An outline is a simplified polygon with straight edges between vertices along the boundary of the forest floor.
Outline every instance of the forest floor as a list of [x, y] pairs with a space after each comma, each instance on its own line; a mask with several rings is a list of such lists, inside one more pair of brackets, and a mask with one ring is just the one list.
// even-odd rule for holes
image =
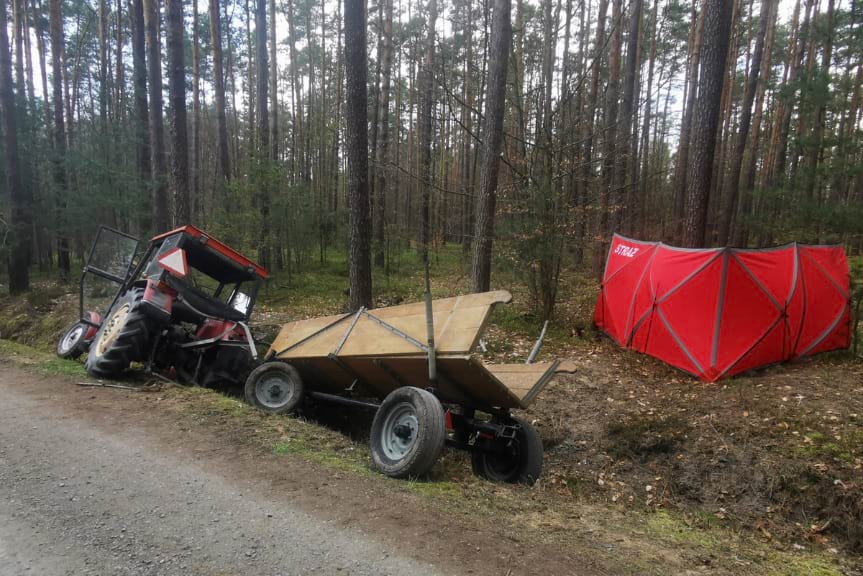
[[[538, 427], [546, 450], [543, 477], [533, 488], [494, 485], [472, 477], [466, 455], [448, 451], [425, 482], [393, 482], [370, 472], [366, 437], [368, 426], [361, 418], [320, 413], [315, 420], [263, 417], [232, 398], [206, 390], [169, 388], [159, 392], [164, 409], [231, 435], [248, 438], [249, 449], [300, 459], [336, 475], [380, 482], [382, 489], [412, 494], [426, 505], [494, 531], [505, 525], [507, 535], [523, 545], [551, 546], [572, 558], [590, 555], [598, 573], [833, 574], [863, 575], [863, 364], [848, 353], [834, 353], [712, 384], [703, 384], [651, 358], [622, 350], [592, 332], [590, 320], [597, 287], [592, 279], [567, 274], [562, 280], [557, 315], [540, 357], [566, 357], [577, 363], [578, 372], [553, 380], [526, 414]], [[74, 291], [46, 281], [22, 300], [0, 300], [0, 338], [18, 343], [0, 341], [0, 355], [46, 374], [84, 376], [80, 364], [63, 362], [46, 354], [77, 313]], [[272, 334], [283, 321], [344, 311], [347, 274], [343, 259], [333, 253], [329, 263], [305, 265], [304, 273], [270, 280], [256, 312], [258, 332]], [[529, 313], [529, 293], [518, 275], [504, 272], [494, 276], [495, 287], [510, 289], [515, 302], [496, 311], [487, 334], [488, 353], [493, 359], [524, 360], [539, 330], [539, 321]], [[411, 255], [404, 255], [389, 277], [375, 273], [376, 305], [381, 306], [420, 299], [423, 285], [422, 270]], [[434, 297], [442, 297], [466, 291], [467, 279], [461, 270], [459, 248], [452, 247], [439, 251], [432, 267]]]

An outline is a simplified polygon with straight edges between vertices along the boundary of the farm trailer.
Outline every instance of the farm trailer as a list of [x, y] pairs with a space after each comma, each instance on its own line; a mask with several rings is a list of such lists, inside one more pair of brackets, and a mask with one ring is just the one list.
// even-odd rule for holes
[[373, 465], [385, 475], [399, 478], [421, 476], [433, 466], [444, 446], [470, 451], [474, 474], [495, 481], [532, 484], [541, 474], [543, 450], [538, 434], [530, 423], [512, 414], [512, 409], [526, 409], [556, 373], [574, 371], [572, 363], [559, 361], [521, 364], [487, 364], [474, 355], [494, 306], [511, 301], [510, 292], [495, 291], [383, 308], [297, 321], [284, 325], [265, 356], [265, 361], [248, 376], [245, 387], [246, 401], [267, 413], [291, 413], [305, 400], [374, 411], [370, 442]]

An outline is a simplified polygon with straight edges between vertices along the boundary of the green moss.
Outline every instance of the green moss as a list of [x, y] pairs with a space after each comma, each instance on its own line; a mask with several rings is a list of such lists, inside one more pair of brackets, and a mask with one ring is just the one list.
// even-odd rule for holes
[[309, 442], [302, 438], [291, 438], [273, 445], [272, 450], [275, 454], [284, 455], [298, 455], [312, 462], [333, 470], [355, 473], [366, 475], [371, 473], [364, 463], [354, 456]]
[[427, 498], [438, 499], [445, 499], [449, 500], [463, 497], [462, 489], [457, 483], [444, 481], [407, 481], [405, 485], [409, 491]]
[[830, 440], [823, 434], [819, 432], [813, 432], [806, 435], [806, 443], [795, 447], [792, 452], [798, 457], [808, 459], [834, 459], [846, 463], [852, 463], [855, 457], [854, 453], [855, 447], [860, 445], [857, 442], [857, 434], [852, 433], [851, 438], [847, 438], [841, 443]]

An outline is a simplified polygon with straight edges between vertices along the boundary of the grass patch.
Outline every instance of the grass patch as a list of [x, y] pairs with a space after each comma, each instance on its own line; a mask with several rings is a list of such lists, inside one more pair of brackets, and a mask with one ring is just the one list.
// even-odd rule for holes
[[7, 340], [0, 340], [0, 355], [10, 359], [14, 362], [31, 368], [42, 374], [52, 376], [87, 377], [83, 364], [77, 361], [65, 360], [49, 353], [43, 352], [19, 343]]
[[[704, 525], [704, 519], [699, 517], [689, 519], [662, 509], [646, 515], [644, 526], [646, 535], [672, 545], [699, 549], [716, 559], [720, 565], [728, 563], [728, 568], [732, 569], [736, 561], [743, 565], [738, 567], [738, 573], [755, 573], [767, 576], [843, 576], [838, 566], [824, 557], [807, 551], [789, 552], [774, 549], [749, 537], [739, 535], [723, 527], [708, 527]], [[753, 561], [754, 556], [761, 561]], [[742, 566], [750, 566], [745, 571]]]

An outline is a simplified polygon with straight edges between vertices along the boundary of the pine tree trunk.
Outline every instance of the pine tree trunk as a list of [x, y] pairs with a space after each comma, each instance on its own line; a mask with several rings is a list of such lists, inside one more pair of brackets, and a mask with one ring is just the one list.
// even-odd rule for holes
[[158, 233], [168, 230], [170, 226], [170, 217], [167, 191], [165, 183], [166, 168], [164, 140], [161, 55], [159, 27], [160, 23], [160, 0], [144, 0], [144, 14], [148, 67], [148, 82], [150, 93], [149, 116], [153, 202], [153, 218], [152, 222], [153, 232]]
[[720, 214], [717, 244], [724, 246], [728, 244], [732, 225], [737, 210], [740, 186], [740, 175], [752, 117], [752, 108], [755, 98], [764, 50], [765, 40], [770, 22], [770, 15], [776, 0], [763, 0], [759, 21], [759, 29], [750, 65], [740, 112], [740, 119], [729, 172], [723, 197], [723, 207]]
[[12, 68], [7, 31], [7, 10], [5, 2], [0, 2], [0, 123], [2, 127], [4, 142], [5, 181], [10, 203], [12, 234], [10, 252], [7, 263], [9, 294], [16, 295], [29, 289], [30, 248], [32, 233], [32, 207], [27, 200], [27, 193], [23, 186], [20, 172], [17, 136], [17, 114], [13, 87]]
[[269, 172], [270, 164], [267, 160], [273, 155], [269, 140], [270, 128], [268, 111], [269, 95], [269, 69], [267, 43], [267, 0], [255, 0], [255, 23], [256, 107], [256, 128], [257, 146], [255, 154], [259, 173], [257, 185], [258, 205], [261, 219], [257, 247], [259, 261], [265, 267], [270, 265], [270, 209]]
[[278, 79], [278, 72], [277, 45], [278, 41], [276, 29], [276, 7], [275, 0], [269, 0], [270, 18], [270, 35], [269, 39], [270, 55], [270, 96], [271, 98], [269, 116], [270, 114], [270, 126], [271, 156], [274, 161], [280, 161], [279, 122]]
[[471, 272], [471, 292], [484, 292], [490, 289], [492, 250], [493, 246], [495, 213], [500, 154], [503, 140], [503, 121], [506, 99], [507, 63], [511, 47], [512, 27], [510, 19], [511, 7], [511, 0], [493, 0], [492, 30], [489, 48], [490, 54], [485, 116], [482, 131], [479, 195], [477, 200], [475, 238]]
[[[129, 13], [132, 33], [133, 77], [134, 108], [135, 112], [134, 125], [136, 145], [137, 169], [139, 180], [145, 185], [144, 190], [149, 193], [149, 183], [152, 175], [149, 122], [149, 110], [147, 94], [147, 75], [145, 49], [145, 34], [143, 0], [131, 0]], [[149, 215], [145, 220], [138, 222], [139, 230], [143, 232], [150, 227], [150, 219]], [[149, 204], [148, 200], [140, 204]]]
[[644, 114], [642, 127], [641, 164], [638, 187], [638, 216], [634, 221], [634, 226], [633, 230], [639, 238], [644, 238], [646, 233], [648, 217], [648, 208], [651, 204], [648, 197], [650, 190], [648, 186], [650, 154], [650, 125], [653, 101], [652, 96], [659, 24], [657, 19], [658, 15], [659, 0], [655, 0], [650, 20], [651, 32], [651, 45], [648, 60], [648, 71]]
[[209, 0], [210, 33], [213, 57], [214, 94], [216, 112], [217, 136], [217, 176], [227, 183], [231, 178], [230, 155], [228, 140], [225, 89], [225, 78], [223, 66], [222, 38], [219, 5], [219, 0]]
[[675, 165], [674, 200], [673, 219], [675, 223], [675, 237], [678, 241], [682, 241], [684, 215], [686, 199], [688, 160], [690, 145], [690, 135], [692, 127], [694, 109], [699, 82], [699, 63], [701, 54], [706, 4], [707, 0], [699, 0], [702, 4], [702, 9], [696, 13], [696, 0], [693, 0], [693, 10], [689, 62], [687, 74], [685, 103], [680, 128], [680, 133]]
[[630, 13], [622, 107], [621, 136], [618, 157], [619, 164], [617, 180], [625, 189], [617, 192], [616, 197], [618, 220], [627, 234], [632, 234], [634, 221], [639, 217], [635, 178], [633, 176], [634, 168], [637, 164], [637, 142], [633, 135], [633, 125], [637, 120], [637, 106], [635, 100], [638, 93], [637, 84], [638, 70], [640, 66], [639, 57], [641, 18], [643, 6], [642, 0], [632, 0], [629, 7]]
[[189, 174], [185, 71], [184, 20], [183, 0], [167, 0], [167, 42], [170, 106], [170, 128], [172, 141], [171, 168], [171, 181], [174, 199], [174, 225], [185, 225], [191, 222], [191, 206], [189, 190]]
[[715, 147], [728, 50], [733, 8], [733, 4], [724, 0], [705, 0], [704, 41], [699, 80], [698, 94], [693, 112], [693, 126], [686, 181], [686, 206], [684, 222], [683, 246], [695, 248], [705, 246], [706, 223]]
[[421, 76], [422, 101], [418, 119], [420, 126], [421, 141], [420, 148], [420, 180], [422, 188], [420, 202], [420, 223], [418, 239], [418, 251], [421, 261], [427, 262], [430, 237], [430, 212], [432, 177], [431, 171], [432, 123], [434, 84], [434, 69], [435, 29], [437, 17], [437, 0], [429, 0], [428, 9], [427, 33], [424, 58]]
[[[622, 37], [620, 24], [622, 16], [622, 0], [613, 0], [611, 23], [618, 23], [613, 28], [611, 40], [611, 51], [609, 63], [609, 78], [606, 92], [605, 119], [605, 130], [603, 138], [602, 169], [603, 182], [602, 186], [595, 254], [600, 258], [604, 258], [607, 252], [611, 235], [616, 229], [618, 221], [617, 206], [612, 204], [617, 198], [620, 181], [618, 177], [619, 172], [616, 168], [616, 156], [618, 141], [618, 118], [620, 83]], [[601, 274], [601, 269], [594, 269], [597, 274]], [[615, 214], [610, 213], [614, 208]]]
[[386, 200], [387, 186], [389, 139], [389, 110], [392, 58], [393, 0], [383, 0], [385, 4], [385, 13], [382, 32], [381, 61], [381, 82], [378, 94], [378, 123], [375, 165], [376, 183], [374, 187], [375, 206], [373, 211], [374, 221], [374, 262], [377, 267], [383, 267], [385, 263]]
[[68, 281], [70, 272], [70, 257], [66, 226], [66, 198], [68, 194], [68, 187], [66, 173], [66, 134], [64, 118], [64, 100], [63, 79], [61, 59], [65, 44], [61, 8], [61, 0], [50, 0], [50, 25], [52, 68], [53, 106], [54, 110], [53, 125], [53, 148], [52, 168], [56, 190], [56, 212], [58, 263], [60, 278], [62, 282]]
[[350, 308], [354, 310], [372, 306], [371, 235], [368, 178], [368, 136], [367, 87], [368, 71], [366, 51], [366, 20], [363, 0], [344, 0], [344, 18], [346, 82], [345, 131], [348, 166], [348, 198], [350, 222], [349, 254]]
[[[593, 162], [594, 137], [600, 79], [600, 63], [605, 47], [605, 23], [608, 5], [608, 0], [599, 0], [597, 28], [593, 51], [591, 79], [588, 98], [586, 117], [583, 123], [584, 129], [582, 136], [584, 144], [582, 175], [584, 181], [585, 195], [589, 196], [594, 188], [595, 173]], [[602, 267], [605, 256], [601, 248], [601, 244], [596, 244], [593, 251], [592, 260], [593, 273], [598, 276], [602, 273]], [[597, 238], [600, 234], [601, 219], [597, 217], [594, 234]], [[587, 212], [583, 217], [588, 220]]]
[[114, 106], [118, 118], [124, 121], [126, 117], [125, 102], [125, 80], [123, 56], [123, 48], [124, 44], [123, 31], [123, 21], [122, 4], [121, 0], [116, 0], [116, 18], [115, 22], [116, 32], [115, 39], [116, 43], [115, 82]]
[[201, 194], [201, 158], [202, 154], [201, 139], [201, 112], [200, 89], [200, 57], [199, 34], [199, 0], [193, 0], [193, 5], [192, 74], [193, 108], [191, 153], [192, 159], [192, 165], [190, 173], [191, 213], [190, 221], [196, 221], [200, 218], [202, 209]]

